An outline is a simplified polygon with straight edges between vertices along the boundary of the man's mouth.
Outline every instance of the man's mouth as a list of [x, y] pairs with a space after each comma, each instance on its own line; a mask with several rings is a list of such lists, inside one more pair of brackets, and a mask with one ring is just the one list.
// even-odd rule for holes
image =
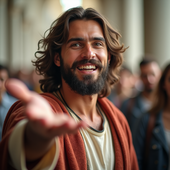
[[93, 65], [80, 65], [82, 66], [78, 66], [77, 69], [82, 70], [93, 70], [93, 71], [97, 69], [97, 66]]

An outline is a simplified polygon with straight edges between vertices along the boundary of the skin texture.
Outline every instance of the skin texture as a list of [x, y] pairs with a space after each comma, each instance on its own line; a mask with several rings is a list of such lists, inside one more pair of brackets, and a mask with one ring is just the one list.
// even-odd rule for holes
[[[96, 105], [98, 94], [91, 95], [87, 95], [83, 96], [73, 91], [67, 83], [66, 83], [62, 77], [62, 85], [60, 90], [65, 100], [70, 108], [84, 120], [79, 123], [75, 123], [73, 119], [64, 114], [55, 115], [52, 110], [50, 106], [46, 100], [37, 94], [28, 90], [24, 84], [17, 80], [13, 79], [7, 80], [6, 87], [11, 94], [15, 97], [22, 100], [25, 104], [25, 114], [28, 119], [28, 123], [25, 130], [25, 144], [24, 142], [26, 158], [29, 162], [30, 161], [36, 160], [44, 155], [54, 143], [55, 137], [68, 133], [74, 133], [81, 128], [85, 128], [89, 125], [97, 129], [101, 129], [102, 119], [97, 110]], [[97, 22], [90, 20], [77, 20], [70, 23], [70, 28], [68, 41], [63, 46], [61, 51], [61, 55], [65, 64], [71, 67], [75, 61], [79, 61], [85, 59], [90, 59], [92, 58], [101, 62], [103, 66], [107, 66], [108, 58], [109, 54], [108, 54], [101, 26]], [[80, 70], [75, 68], [75, 73], [79, 80], [83, 80], [83, 75], [91, 75], [92, 81], [97, 79], [100, 73], [99, 69], [91, 70]], [[58, 66], [60, 66], [60, 61], [59, 54], [56, 54], [54, 58], [54, 63]], [[85, 66], [90, 64], [87, 63]]]

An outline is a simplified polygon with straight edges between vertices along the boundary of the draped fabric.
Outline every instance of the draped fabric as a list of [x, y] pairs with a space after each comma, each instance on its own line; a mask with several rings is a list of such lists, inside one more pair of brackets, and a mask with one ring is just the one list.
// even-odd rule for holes
[[[138, 170], [138, 166], [136, 156], [132, 142], [131, 133], [126, 119], [122, 113], [106, 98], [98, 99], [98, 102], [103, 111], [108, 119], [110, 126], [112, 134], [114, 146], [115, 156], [115, 165], [114, 170]], [[79, 131], [73, 135], [65, 135], [59, 137], [60, 143], [60, 155], [55, 169], [58, 170], [79, 170], [79, 169], [83, 170], [87, 170], [86, 152], [84, 145], [83, 140]], [[11, 107], [9, 111], [5, 120], [2, 134], [3, 138], [0, 144], [0, 169], [6, 170], [11, 170], [15, 169], [10, 166], [10, 157], [8, 151], [8, 147], [9, 137], [15, 125], [21, 120], [25, 118], [23, 105], [21, 101], [18, 101]], [[49, 103], [56, 114], [62, 114], [64, 113], [70, 116], [67, 110], [60, 100], [56, 98], [53, 94], [48, 93], [44, 93], [40, 95], [42, 95]]]

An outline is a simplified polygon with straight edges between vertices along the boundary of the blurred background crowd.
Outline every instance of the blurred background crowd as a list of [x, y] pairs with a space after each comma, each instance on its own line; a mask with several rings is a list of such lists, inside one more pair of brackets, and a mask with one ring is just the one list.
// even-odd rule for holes
[[[31, 0], [27, 1], [25, 0], [0, 0], [0, 64], [4, 65], [8, 67], [12, 77], [18, 77], [25, 82], [32, 88], [35, 79], [34, 68], [32, 65], [31, 60], [35, 60], [34, 54], [38, 49], [37, 43], [54, 20], [64, 11], [71, 7], [78, 6], [82, 6], [85, 8], [90, 7], [94, 8], [106, 17], [107, 20], [111, 23], [112, 27], [118, 31], [122, 36], [121, 42], [129, 49], [124, 54], [124, 63], [126, 75], [128, 75], [126, 79], [131, 79], [130, 84], [124, 83], [122, 79], [122, 86], [132, 86], [140, 90], [141, 86], [140, 80], [138, 79], [140, 71], [139, 67], [139, 63], [145, 54], [150, 54], [158, 63], [162, 69], [170, 59], [169, 55], [170, 51], [169, 45], [170, 43], [170, 36], [169, 32], [170, 28], [170, 22], [169, 18], [170, 14], [170, 1], [168, 0], [157, 1], [153, 0], [148, 1], [146, 0], [93, 0], [38, 0]], [[122, 100], [125, 96], [129, 96], [132, 92], [134, 96], [134, 88], [131, 93], [126, 90], [121, 95]], [[122, 89], [117, 89], [121, 94]], [[117, 88], [122, 88], [121, 86]]]

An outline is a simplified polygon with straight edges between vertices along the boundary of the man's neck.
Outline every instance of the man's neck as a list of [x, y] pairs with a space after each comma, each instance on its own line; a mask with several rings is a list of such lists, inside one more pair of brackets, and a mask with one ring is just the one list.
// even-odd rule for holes
[[60, 92], [65, 101], [72, 111], [76, 114], [85, 122], [90, 126], [97, 130], [102, 130], [102, 125], [103, 119], [97, 108], [96, 103], [97, 105], [98, 94], [90, 95], [85, 95], [83, 96], [72, 90], [68, 84], [64, 83], [62, 83], [62, 85], [60, 89]]
[[71, 89], [68, 85], [62, 85], [62, 87], [60, 89], [61, 94], [69, 107], [78, 115], [81, 117], [81, 115], [88, 117], [91, 119], [93, 119], [93, 117], [96, 113], [97, 114], [96, 104], [97, 102], [98, 94], [90, 95], [85, 95], [83, 96], [72, 90]]

